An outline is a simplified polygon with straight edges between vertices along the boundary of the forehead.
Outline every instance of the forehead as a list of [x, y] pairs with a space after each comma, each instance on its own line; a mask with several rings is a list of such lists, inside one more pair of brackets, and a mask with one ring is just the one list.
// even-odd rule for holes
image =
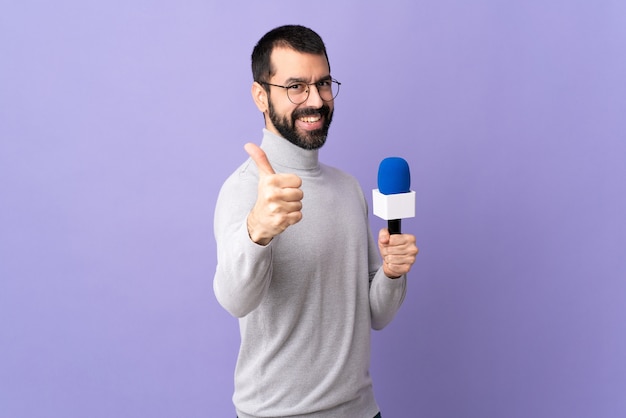
[[279, 47], [273, 49], [271, 56], [271, 62], [275, 73], [271, 79], [281, 82], [290, 79], [296, 79], [306, 81], [314, 81], [329, 75], [329, 65], [325, 55], [302, 53], [289, 48]]

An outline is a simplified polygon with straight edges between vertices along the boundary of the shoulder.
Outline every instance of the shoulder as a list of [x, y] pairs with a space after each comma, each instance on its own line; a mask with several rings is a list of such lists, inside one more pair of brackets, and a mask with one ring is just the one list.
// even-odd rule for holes
[[232, 200], [247, 199], [246, 196], [250, 194], [256, 194], [259, 176], [257, 166], [249, 159], [247, 159], [225, 179], [220, 189], [218, 197], [218, 202], [225, 200]]
[[259, 174], [258, 169], [255, 165], [250, 158], [248, 158], [227, 177], [222, 186], [222, 188], [234, 186], [238, 186], [242, 183], [253, 183], [258, 182]]

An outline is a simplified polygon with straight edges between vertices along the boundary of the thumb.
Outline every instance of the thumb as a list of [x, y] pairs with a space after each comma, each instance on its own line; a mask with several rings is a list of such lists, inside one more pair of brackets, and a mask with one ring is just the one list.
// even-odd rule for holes
[[258, 168], [260, 175], [276, 174], [272, 167], [268, 160], [265, 152], [259, 147], [255, 144], [251, 143], [245, 143], [244, 148], [250, 157], [254, 162]]

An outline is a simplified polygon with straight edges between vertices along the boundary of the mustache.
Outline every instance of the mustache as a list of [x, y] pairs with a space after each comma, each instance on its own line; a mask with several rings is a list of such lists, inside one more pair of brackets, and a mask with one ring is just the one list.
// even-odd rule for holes
[[324, 103], [320, 108], [316, 108], [310, 107], [298, 109], [292, 113], [292, 119], [294, 120], [303, 116], [320, 115], [323, 117], [327, 117], [330, 113], [330, 107]]

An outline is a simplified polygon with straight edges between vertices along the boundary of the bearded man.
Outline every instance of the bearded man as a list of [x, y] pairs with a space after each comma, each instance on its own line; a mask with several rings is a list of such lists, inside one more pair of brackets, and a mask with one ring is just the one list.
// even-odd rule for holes
[[406, 277], [418, 253], [414, 236], [409, 234], [389, 234], [387, 228], [380, 230], [376, 244], [369, 228], [367, 202], [357, 180], [350, 175], [319, 162], [318, 150], [326, 141], [340, 84], [331, 74], [325, 45], [317, 33], [303, 26], [289, 25], [274, 29], [261, 38], [252, 52], [252, 98], [265, 119], [261, 147], [248, 142], [245, 148], [250, 157], [224, 182], [217, 201], [214, 223], [218, 262], [214, 279], [214, 290], [219, 303], [239, 320], [241, 343], [235, 374], [234, 404], [239, 417], [351, 417], [368, 418], [380, 416], [369, 371], [371, 329], [381, 329], [391, 321], [402, 304], [406, 291]]

